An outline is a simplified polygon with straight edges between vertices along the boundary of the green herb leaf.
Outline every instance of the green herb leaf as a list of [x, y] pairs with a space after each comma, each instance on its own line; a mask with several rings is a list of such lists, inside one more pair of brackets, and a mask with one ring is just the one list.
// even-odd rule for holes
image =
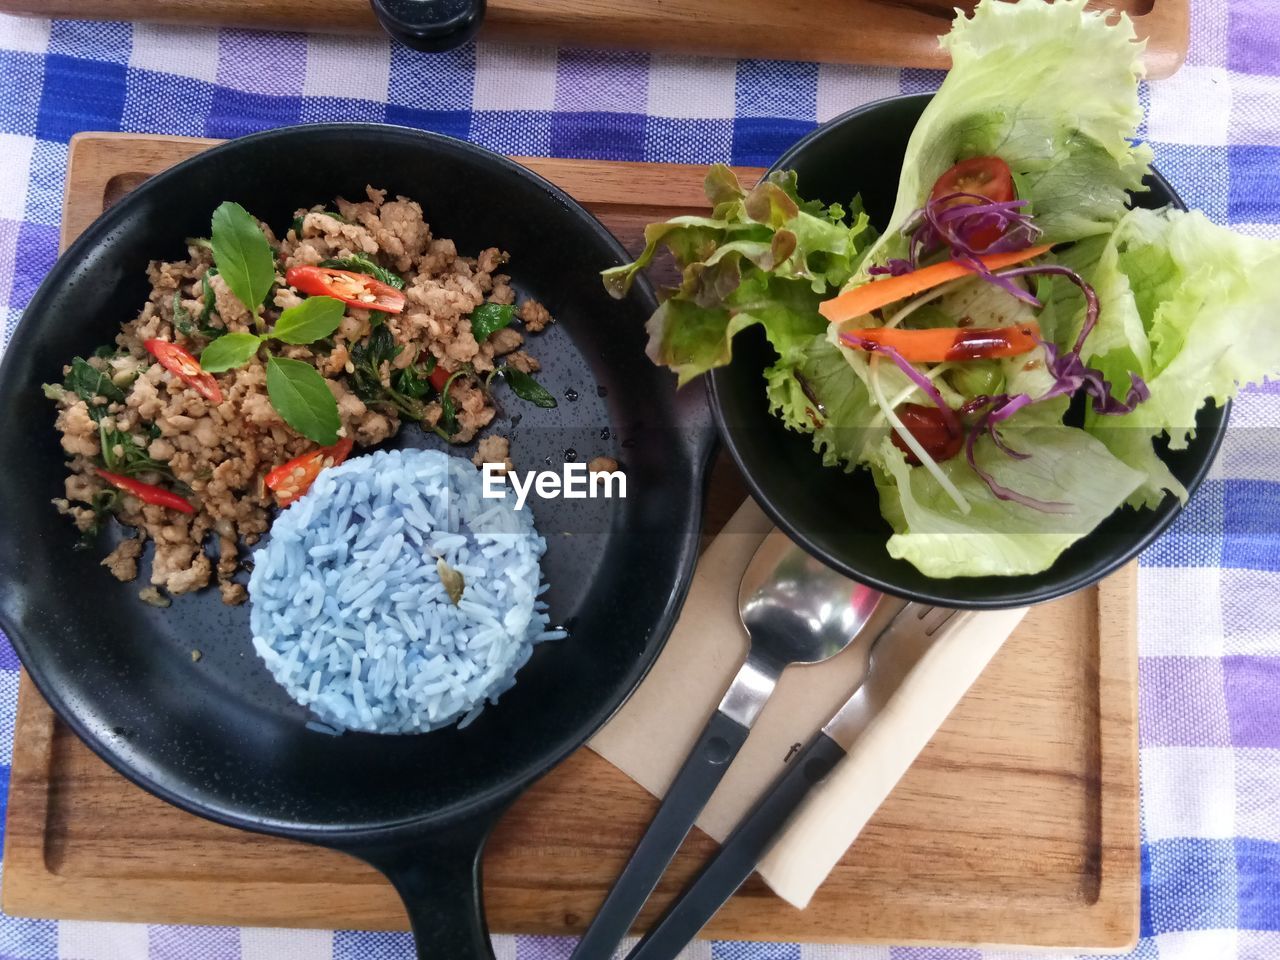
[[103, 464], [109, 471], [132, 476], [142, 473], [155, 472], [171, 476], [170, 469], [166, 463], [152, 459], [146, 449], [135, 440], [132, 434], [116, 429], [110, 417], [95, 414], [99, 427], [100, 439]]
[[510, 325], [514, 314], [514, 306], [492, 303], [484, 303], [477, 307], [470, 316], [472, 332], [477, 342], [482, 343], [493, 333]]
[[429, 356], [423, 364], [390, 371], [390, 384], [384, 385], [381, 378], [382, 363], [391, 363], [402, 351], [388, 327], [375, 328], [365, 340], [350, 349], [350, 359], [354, 369], [351, 382], [352, 391], [365, 403], [382, 405], [413, 421], [422, 421], [426, 412], [421, 399], [431, 392], [429, 378], [436, 365], [435, 357]]
[[220, 274], [234, 295], [256, 317], [275, 279], [275, 260], [267, 239], [252, 216], [237, 203], [225, 201], [214, 211], [211, 229], [211, 242], [214, 258]]
[[202, 309], [197, 322], [197, 328], [202, 335], [211, 338], [216, 337], [223, 333], [224, 329], [213, 327], [210, 323], [210, 318], [217, 313], [216, 308], [216, 296], [211, 284], [211, 279], [218, 274], [217, 268], [213, 268], [206, 271], [202, 278]]
[[405, 281], [397, 274], [382, 267], [366, 254], [357, 253], [347, 258], [325, 259], [318, 265], [327, 268], [338, 269], [365, 274], [381, 282], [402, 291], [405, 286]]
[[554, 408], [558, 405], [556, 399], [529, 374], [509, 366], [504, 366], [499, 369], [503, 377], [517, 396], [542, 408]]
[[181, 291], [175, 291], [173, 301], [173, 321], [175, 330], [183, 337], [189, 339], [195, 336], [197, 331], [192, 317], [182, 304]]
[[450, 376], [440, 392], [441, 415], [436, 428], [436, 432], [447, 440], [459, 432], [460, 426], [457, 419], [456, 403], [450, 393], [450, 389], [454, 381], [464, 375], [472, 372], [470, 365], [465, 365]]
[[80, 357], [75, 357], [72, 363], [71, 368], [64, 381], [63, 387], [92, 405], [96, 397], [103, 397], [109, 402], [123, 402], [125, 398], [123, 391], [111, 382], [107, 374], [97, 369]]
[[94, 494], [89, 506], [94, 516], [92, 523], [83, 531], [74, 548], [78, 550], [87, 550], [94, 546], [102, 525], [106, 518], [113, 515], [118, 506], [120, 497], [119, 492], [113, 489], [107, 489]]
[[249, 362], [257, 351], [262, 341], [260, 337], [250, 333], [234, 332], [225, 334], [212, 341], [201, 353], [199, 359], [201, 367], [208, 373], [218, 373], [240, 367]]
[[342, 322], [345, 306], [340, 300], [326, 296], [314, 296], [284, 310], [270, 332], [270, 336], [285, 343], [297, 345], [307, 345], [333, 334]]
[[397, 372], [393, 378], [395, 389], [406, 396], [415, 399], [419, 399], [426, 395], [431, 389], [429, 378], [429, 372], [425, 375], [415, 366], [411, 365]]
[[316, 443], [327, 446], [336, 442], [341, 424], [335, 400], [324, 379], [313, 366], [302, 361], [272, 356], [267, 360], [267, 387], [271, 404], [289, 426]]
[[66, 389], [60, 384], [44, 383], [41, 388], [45, 398], [55, 401], [59, 401], [66, 395]]
[[381, 382], [380, 368], [382, 363], [393, 361], [402, 349], [395, 344], [393, 335], [388, 328], [383, 327], [374, 330], [365, 340], [350, 349], [350, 359], [354, 367], [353, 388], [357, 396], [367, 403], [385, 400], [384, 388]]

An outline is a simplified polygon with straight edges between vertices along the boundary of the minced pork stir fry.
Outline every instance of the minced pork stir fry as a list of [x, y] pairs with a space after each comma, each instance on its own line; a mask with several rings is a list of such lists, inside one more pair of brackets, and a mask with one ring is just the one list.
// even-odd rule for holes
[[[452, 240], [433, 236], [418, 202], [368, 187], [366, 201], [300, 211], [283, 239], [232, 202], [214, 211], [209, 239], [189, 239], [187, 260], [149, 264], [150, 299], [109, 345], [66, 366], [64, 383], [45, 387], [58, 406], [57, 424], [70, 468], [58, 509], [73, 519], [89, 547], [108, 514], [137, 531], [103, 561], [122, 582], [135, 578], [145, 539], [156, 542], [148, 599], [166, 604], [158, 588], [180, 595], [216, 582], [226, 604], [243, 603], [246, 588], [235, 580], [241, 545], [253, 545], [269, 526], [271, 508], [299, 497], [323, 467], [342, 461], [353, 449], [385, 441], [408, 419], [458, 444], [472, 441], [496, 416], [490, 393], [501, 378], [517, 396], [544, 407], [556, 402], [533, 378], [539, 362], [523, 350], [524, 332], [537, 333], [553, 321], [547, 310], [533, 299], [517, 304], [502, 250], [489, 247], [474, 257], [460, 256]], [[488, 435], [478, 445], [475, 461], [507, 461], [507, 439]], [[204, 548], [216, 541], [215, 561]]]

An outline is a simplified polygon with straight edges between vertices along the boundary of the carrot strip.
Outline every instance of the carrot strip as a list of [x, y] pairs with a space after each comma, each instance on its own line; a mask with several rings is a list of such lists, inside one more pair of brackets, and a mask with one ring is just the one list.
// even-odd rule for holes
[[1020, 325], [997, 328], [964, 327], [917, 329], [887, 328], [883, 327], [848, 330], [841, 334], [841, 341], [847, 346], [872, 352], [880, 348], [891, 348], [910, 363], [926, 363], [969, 360], [1016, 356], [1033, 351], [1042, 340], [1037, 322], [1029, 321]]
[[[923, 292], [946, 282], [963, 277], [975, 271], [959, 261], [951, 260], [915, 270], [910, 273], [871, 281], [843, 293], [819, 305], [819, 313], [830, 322], [841, 322], [867, 314], [876, 309]], [[1049, 251], [1052, 245], [1039, 245], [1019, 251], [982, 256], [978, 259], [986, 268], [993, 271], [1032, 259]]]

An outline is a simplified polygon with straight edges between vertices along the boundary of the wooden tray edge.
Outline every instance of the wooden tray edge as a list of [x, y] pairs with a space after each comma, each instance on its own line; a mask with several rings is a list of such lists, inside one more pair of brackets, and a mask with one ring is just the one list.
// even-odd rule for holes
[[[730, 25], [729, 35], [708, 36], [705, 30], [683, 29], [690, 16], [677, 17], [678, 24], [655, 27], [653, 15], [647, 6], [635, 5], [628, 14], [609, 5], [593, 5], [568, 12], [566, 5], [536, 14], [517, 0], [490, 0], [488, 16], [479, 38], [487, 42], [602, 49], [644, 50], [711, 57], [805, 60], [844, 65], [945, 69], [950, 62], [937, 43], [937, 33], [945, 31], [946, 23], [928, 11], [911, 9], [905, 4], [884, 3], [885, 10], [902, 18], [903, 22], [858, 36], [827, 39], [779, 30]], [[187, 26], [226, 27], [297, 32], [296, 9], [240, 0], [214, 0], [171, 8], [168, 0], [33, 0], [0, 0], [0, 12], [28, 16], [110, 20], [137, 20]], [[1151, 13], [1132, 16], [1139, 36], [1150, 41], [1145, 61], [1150, 79], [1167, 78], [1184, 62], [1189, 38], [1189, 0], [1156, 0]], [[324, 3], [324, 16], [313, 16], [306, 25], [309, 31], [343, 34], [383, 32], [367, 6], [334, 2]], [[869, 5], [872, 15], [882, 11]]]

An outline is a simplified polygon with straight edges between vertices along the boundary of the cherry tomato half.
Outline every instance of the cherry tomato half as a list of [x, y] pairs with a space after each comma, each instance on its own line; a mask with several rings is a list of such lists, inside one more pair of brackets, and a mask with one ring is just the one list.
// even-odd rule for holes
[[402, 312], [406, 303], [404, 292], [364, 274], [350, 271], [314, 266], [295, 266], [286, 271], [286, 282], [298, 290], [309, 295], [333, 297], [350, 306], [394, 314]]
[[[940, 176], [931, 192], [931, 200], [936, 202], [952, 194], [963, 193], [979, 195], [995, 202], [1007, 202], [1016, 199], [1015, 187], [1010, 168], [1000, 157], [982, 156], [964, 160], [956, 164]], [[972, 238], [973, 245], [981, 251], [999, 239], [1003, 231], [998, 225], [976, 231]], [[944, 206], [978, 202], [967, 198], [956, 198]]]
[[195, 357], [179, 345], [159, 339], [145, 340], [143, 345], [158, 361], [163, 367], [176, 375], [208, 402], [216, 406], [223, 402], [223, 395], [214, 377], [203, 370]]
[[[911, 403], [906, 403], [896, 408], [895, 412], [912, 435], [935, 461], [940, 462], [950, 459], [958, 454], [963, 444], [963, 433], [957, 416], [952, 411], [951, 416], [937, 407]], [[918, 466], [920, 461], [895, 430], [891, 438], [892, 443], [906, 454], [908, 463]]]
[[265, 483], [268, 488], [274, 491], [279, 505], [283, 508], [305, 494], [323, 468], [340, 465], [352, 451], [353, 443], [352, 438], [342, 438], [336, 444], [311, 450], [275, 468], [266, 475]]

